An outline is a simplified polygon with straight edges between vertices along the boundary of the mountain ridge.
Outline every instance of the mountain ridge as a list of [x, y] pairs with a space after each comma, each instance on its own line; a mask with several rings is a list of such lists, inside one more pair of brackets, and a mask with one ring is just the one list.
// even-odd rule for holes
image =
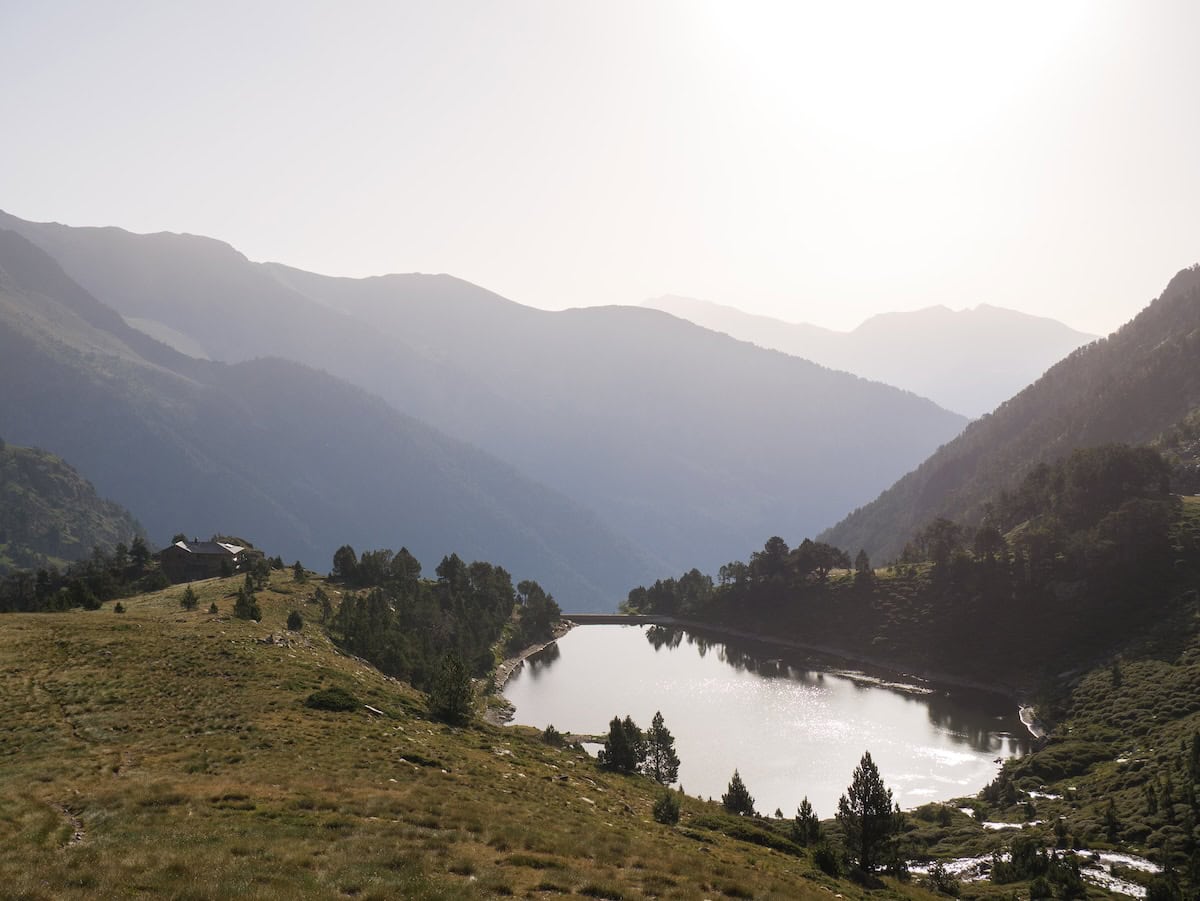
[[857, 509], [820, 536], [841, 547], [865, 547], [873, 557], [893, 558], [917, 530], [939, 515], [976, 527], [988, 518], [983, 501], [997, 490], [1012, 487], [1035, 465], [1056, 460], [1076, 449], [1110, 443], [1146, 444], [1185, 420], [1200, 404], [1200, 265], [1177, 272], [1157, 299], [1112, 335], [1080, 348], [1048, 370], [1042, 378], [974, 423], [869, 504]]
[[[232, 365], [195, 360], [152, 341], [77, 285], [71, 290], [40, 249], [12, 232], [0, 233], [0, 267], [6, 274], [0, 298], [0, 372], [9, 388], [0, 398], [0, 429], [13, 443], [38, 444], [73, 460], [103, 492], [135, 510], [153, 534], [235, 532], [274, 552], [321, 565], [342, 542], [361, 544], [394, 533], [428, 564], [450, 552], [501, 562], [523, 577], [536, 577], [557, 595], [599, 609], [610, 607], [625, 585], [624, 572], [647, 569], [640, 555], [575, 502], [520, 475], [513, 467], [442, 434], [346, 382], [291, 361], [263, 358]], [[132, 349], [144, 345], [152, 361]]]
[[912, 311], [876, 313], [847, 332], [810, 324], [789, 322], [709, 301], [670, 295], [644, 301], [641, 306], [657, 309], [735, 337], [916, 393], [952, 410], [975, 417], [987, 412], [1035, 379], [1059, 358], [1096, 337], [1074, 330], [1053, 319], [983, 303], [962, 310], [936, 305]]
[[[124, 316], [149, 318], [195, 339], [213, 359], [237, 363], [259, 356], [283, 357], [323, 369], [385, 399], [392, 407], [512, 464], [517, 470], [591, 510], [664, 573], [697, 557], [717, 567], [764, 531], [808, 535], [868, 499], [960, 430], [966, 420], [912, 394], [735, 340], [665, 314], [619, 306], [550, 312], [527, 307], [453, 276], [392, 274], [363, 280], [322, 276], [275, 264], [251, 263], [224, 245], [204, 246], [191, 255], [191, 241], [180, 236], [148, 242], [127, 232], [82, 231], [0, 217], [56, 258], [67, 272]], [[239, 323], [231, 336], [224, 319]]]

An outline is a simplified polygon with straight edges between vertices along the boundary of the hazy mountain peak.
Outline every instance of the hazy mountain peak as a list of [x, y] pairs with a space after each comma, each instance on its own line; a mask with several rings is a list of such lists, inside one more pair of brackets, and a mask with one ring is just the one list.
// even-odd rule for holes
[[872, 502], [852, 513], [822, 537], [842, 547], [865, 547], [872, 556], [892, 557], [914, 533], [940, 515], [970, 526], [978, 525], [985, 517], [986, 505], [999, 491], [1012, 488], [1035, 465], [1060, 459], [1076, 449], [1112, 443], [1141, 444], [1158, 437], [1200, 408], [1200, 267], [1188, 267], [1173, 277], [1160, 297], [1110, 337], [1092, 343], [1055, 364], [1040, 379], [997, 408], [993, 414], [970, 424], [963, 432]]
[[940, 304], [913, 311], [885, 312], [872, 316], [848, 333], [808, 324], [787, 322], [707, 301], [668, 295], [643, 302], [710, 329], [747, 341], [914, 392], [950, 409], [975, 417], [987, 413], [1040, 376], [1047, 367], [1094, 338], [1053, 320], [983, 303], [959, 311]]
[[[293, 359], [373, 391], [389, 405], [514, 466], [508, 474], [494, 468], [484, 500], [504, 505], [490, 521], [461, 495], [392, 497], [406, 511], [438, 510], [444, 530], [453, 524], [468, 538], [507, 508], [525, 511], [513, 529], [548, 548], [546, 571], [575, 572], [575, 585], [637, 584], [640, 556], [621, 549], [636, 546], [663, 576], [687, 562], [714, 569], [761, 540], [762, 533], [803, 537], [871, 496], [962, 428], [963, 418], [908, 392], [705, 329], [662, 311], [616, 306], [549, 311], [526, 307], [451, 275], [397, 274], [365, 279], [327, 277], [277, 264], [259, 264], [184, 237], [163, 239], [22, 224], [17, 227], [97, 298], [142, 325], [166, 326], [163, 337], [189, 337], [213, 358], [236, 366], [188, 361], [227, 394], [271, 420], [271, 429], [220, 429], [203, 440], [262, 441], [259, 450], [325, 502], [334, 486], [324, 464], [334, 467], [339, 488], [358, 499], [343, 509], [305, 517], [270, 470], [272, 505], [260, 504], [262, 529], [301, 531], [310, 547], [323, 519], [349, 530], [362, 516], [345, 517], [378, 494], [362, 487], [381, 478], [407, 480], [413, 493], [437, 474], [383, 446], [376, 457], [356, 443], [382, 416], [347, 395], [344, 404], [354, 415], [342, 419], [333, 388], [278, 369], [244, 361], [270, 356]], [[598, 514], [592, 527], [555, 506], [554, 493]], [[320, 449], [293, 426], [312, 422], [337, 439]], [[466, 471], [449, 473], [449, 483], [467, 491], [483, 477]], [[457, 454], [430, 443], [430, 450], [452, 461]], [[522, 473], [546, 488], [516, 482]], [[574, 560], [574, 552], [588, 544], [586, 559]]]

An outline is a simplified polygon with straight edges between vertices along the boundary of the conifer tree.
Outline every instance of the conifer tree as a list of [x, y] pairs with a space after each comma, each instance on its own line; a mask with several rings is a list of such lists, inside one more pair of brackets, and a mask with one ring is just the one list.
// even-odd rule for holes
[[609, 733], [598, 758], [602, 766], [623, 773], [636, 773], [645, 758], [645, 743], [641, 730], [628, 715], [624, 720], [614, 717], [610, 722]]
[[754, 801], [736, 768], [728, 786], [727, 792], [722, 795], [722, 803], [727, 811], [740, 815], [755, 816]]
[[804, 845], [815, 844], [820, 838], [820, 821], [807, 797], [805, 795], [798, 809], [792, 828], [792, 838], [797, 844]]
[[871, 567], [870, 561], [865, 549], [860, 549], [854, 560], [855, 580], [857, 583], [868, 582], [873, 578], [873, 571]]
[[843, 830], [848, 850], [857, 860], [862, 870], [869, 872], [878, 864], [878, 853], [898, 824], [894, 814], [891, 790], [886, 787], [868, 751], [864, 753], [859, 765], [855, 770], [847, 793], [840, 798], [836, 817]]
[[431, 686], [429, 698], [430, 713], [436, 718], [451, 724], [464, 724], [472, 718], [474, 698], [469, 674], [461, 658], [457, 653], [449, 652], [443, 658], [440, 669]]
[[185, 589], [180, 601], [180, 606], [187, 610], [195, 610], [198, 605], [198, 598], [190, 583]]
[[252, 593], [243, 586], [239, 588], [233, 612], [236, 618], [257, 621], [261, 621], [262, 617], [260, 608]]
[[675, 750], [675, 739], [665, 725], [660, 711], [655, 713], [650, 727], [645, 736], [646, 751], [643, 772], [663, 785], [669, 785], [677, 781], [680, 762]]

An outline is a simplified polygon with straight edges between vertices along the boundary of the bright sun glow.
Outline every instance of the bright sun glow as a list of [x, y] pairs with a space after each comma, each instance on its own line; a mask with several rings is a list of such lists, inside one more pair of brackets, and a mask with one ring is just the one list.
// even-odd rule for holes
[[909, 151], [977, 137], [1003, 109], [1037, 91], [1038, 82], [1067, 44], [1079, 38], [1075, 31], [1087, 22], [1081, 1], [1050, 4], [1016, 3], [1000, 7], [950, 2], [917, 5], [890, 2], [802, 4], [781, 1], [744, 4], [710, 3], [705, 9], [715, 35], [728, 52], [731, 69], [749, 100], [788, 117], [791, 131], [806, 138], [850, 144], [844, 149]]

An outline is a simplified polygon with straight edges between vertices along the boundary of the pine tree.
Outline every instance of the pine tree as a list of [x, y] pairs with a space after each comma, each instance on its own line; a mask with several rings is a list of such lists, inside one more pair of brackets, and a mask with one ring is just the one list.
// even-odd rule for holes
[[312, 601], [320, 606], [320, 620], [323, 624], [328, 622], [333, 613], [331, 600], [328, 595], [319, 584], [315, 591]]
[[293, 566], [293, 580], [296, 582], [305, 582], [307, 579], [307, 574], [303, 566], [298, 559]]
[[636, 773], [645, 757], [645, 742], [640, 728], [628, 716], [623, 720], [615, 716], [610, 722], [609, 733], [598, 758], [601, 765], [618, 772], [627, 773]]
[[262, 615], [259, 606], [252, 593], [246, 590], [245, 585], [239, 588], [233, 612], [236, 618], [248, 620], [261, 621]]
[[804, 845], [815, 844], [820, 838], [820, 822], [813, 809], [806, 795], [798, 809], [792, 828], [792, 838], [797, 844]]
[[873, 576], [873, 571], [871, 567], [870, 561], [865, 549], [860, 549], [854, 560], [855, 580], [858, 582], [869, 581]]
[[198, 598], [190, 584], [185, 589], [180, 601], [180, 606], [189, 611], [197, 609], [198, 604]]
[[755, 816], [754, 800], [741, 778], [739, 772], [735, 769], [726, 793], [722, 795], [722, 803], [726, 810], [733, 814]]
[[646, 754], [642, 772], [664, 785], [669, 785], [677, 781], [680, 762], [675, 750], [675, 739], [665, 726], [661, 712], [656, 712], [650, 727], [645, 736]]
[[470, 721], [473, 713], [474, 699], [470, 678], [462, 659], [457, 653], [449, 652], [443, 658], [441, 667], [431, 686], [429, 697], [429, 710], [434, 717], [450, 724], [463, 724]]
[[870, 872], [878, 864], [878, 853], [897, 825], [893, 807], [891, 790], [886, 787], [868, 751], [864, 753], [859, 765], [855, 770], [847, 793], [840, 798], [836, 818], [842, 827], [849, 852], [857, 858], [861, 869]]
[[140, 573], [144, 572], [152, 556], [144, 538], [138, 536], [133, 539], [130, 548], [130, 558], [137, 572]]

